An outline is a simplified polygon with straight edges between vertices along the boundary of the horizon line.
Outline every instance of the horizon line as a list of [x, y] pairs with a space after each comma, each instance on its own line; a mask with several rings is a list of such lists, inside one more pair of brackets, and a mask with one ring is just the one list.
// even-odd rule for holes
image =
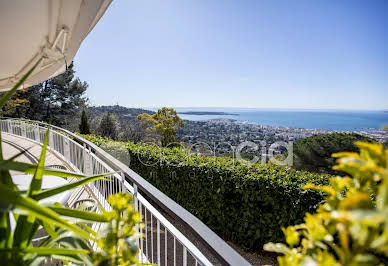
[[117, 104], [100, 104], [102, 105], [93, 104], [92, 107], [105, 106], [120, 106], [128, 108], [143, 109], [157, 109], [165, 107], [172, 108], [193, 108], [199, 109], [197, 108], [202, 108], [207, 109], [205, 108], [214, 109], [218, 108], [227, 109], [225, 108], [234, 109], [247, 109], [274, 110], [303, 110], [308, 111], [306, 110], [327, 111], [374, 111], [387, 112], [388, 108], [386, 109], [351, 109], [343, 108], [345, 109], [337, 108], [318, 108], [320, 107], [314, 108], [305, 108], [287, 107], [289, 108], [281, 107], [240, 107], [232, 106], [234, 107], [216, 106], [200, 106], [202, 107], [196, 106], [168, 106], [170, 105], [162, 106], [128, 106], [122, 105], [115, 103]]

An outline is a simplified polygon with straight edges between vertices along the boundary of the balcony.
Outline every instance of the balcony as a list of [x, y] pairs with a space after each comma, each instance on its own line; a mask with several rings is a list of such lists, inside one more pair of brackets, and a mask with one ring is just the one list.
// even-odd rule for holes
[[[56, 198], [48, 200], [58, 201], [69, 207], [75, 207], [81, 202], [94, 201], [98, 203], [107, 211], [111, 208], [107, 200], [108, 196], [120, 192], [131, 193], [134, 197], [134, 205], [141, 215], [144, 228], [137, 229], [144, 237], [138, 241], [139, 261], [160, 265], [250, 265], [247, 261], [198, 219], [164, 194], [128, 167], [92, 143], [73, 133], [58, 127], [50, 126], [46, 166], [63, 169], [88, 175], [94, 175], [106, 173], [115, 173], [106, 179], [96, 181]], [[10, 157], [20, 151], [25, 151], [19, 160], [35, 163], [38, 158], [48, 125], [42, 122], [17, 119], [2, 119], [0, 122], [3, 145], [3, 151], [6, 157]], [[20, 175], [16, 172], [12, 172], [13, 179], [20, 187], [28, 183], [29, 177]], [[58, 185], [61, 182], [70, 182], [74, 180], [52, 179], [42, 184], [47, 187]], [[98, 230], [99, 223], [93, 225], [93, 230]]]

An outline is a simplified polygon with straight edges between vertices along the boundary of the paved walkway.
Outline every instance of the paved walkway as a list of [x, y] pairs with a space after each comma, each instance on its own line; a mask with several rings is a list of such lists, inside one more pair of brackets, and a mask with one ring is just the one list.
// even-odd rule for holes
[[[9, 134], [3, 132], [1, 133], [2, 141], [2, 145], [3, 155], [6, 160], [18, 154], [23, 151], [25, 151], [23, 154], [16, 158], [16, 161], [36, 164], [40, 157], [42, 146], [37, 143], [21, 137]], [[74, 169], [59, 156], [57, 155], [49, 149], [47, 149], [46, 152], [45, 166], [51, 166], [55, 168], [60, 169], [66, 170], [74, 172]], [[96, 198], [86, 186], [82, 186], [74, 190], [67, 203], [68, 206], [72, 206], [79, 200], [85, 199]], [[19, 172], [15, 171], [11, 171], [11, 176], [24, 175], [24, 173]]]
[[[3, 155], [6, 160], [18, 154], [23, 151], [25, 151], [23, 154], [16, 158], [16, 161], [36, 164], [40, 157], [42, 146], [39, 144], [30, 140], [16, 136], [5, 133], [1, 133], [2, 141], [2, 145]], [[47, 149], [46, 156], [45, 165], [72, 171], [73, 169], [64, 161], [58, 156], [54, 153]], [[11, 175], [22, 174], [19, 172], [11, 171]]]

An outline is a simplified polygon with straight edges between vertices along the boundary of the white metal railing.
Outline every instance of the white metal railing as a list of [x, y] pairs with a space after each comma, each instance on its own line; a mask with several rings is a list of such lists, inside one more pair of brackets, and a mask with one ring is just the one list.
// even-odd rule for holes
[[[147, 191], [147, 198], [163, 200], [170, 211], [175, 212], [176, 216], [197, 231], [202, 231], [197, 233], [207, 242], [206, 238], [209, 237], [209, 244], [215, 251], [217, 257], [227, 264], [249, 265], [246, 261], [210, 230], [198, 220], [139, 176], [129, 169], [120, 174], [116, 173], [106, 178], [108, 180], [100, 180], [92, 182], [87, 185], [103, 208], [107, 210], [112, 209], [107, 201], [108, 196], [120, 192], [128, 192], [134, 196], [135, 207], [140, 213], [144, 227], [139, 229], [139, 233], [144, 236], [138, 244], [140, 250], [139, 257], [140, 261], [161, 265], [212, 265], [208, 258], [179, 230], [146, 199], [138, 188], [138, 183], [143, 191]], [[48, 148], [60, 157], [76, 171], [88, 175], [116, 172], [109, 164], [109, 161], [115, 160], [115, 164], [122, 168], [119, 162], [91, 143], [68, 131], [57, 127], [50, 128]], [[15, 119], [1, 119], [0, 124], [2, 132], [18, 136], [42, 144], [47, 130], [47, 124], [35, 121]], [[128, 180], [132, 181], [131, 185]], [[149, 190], [156, 191], [153, 193]]]

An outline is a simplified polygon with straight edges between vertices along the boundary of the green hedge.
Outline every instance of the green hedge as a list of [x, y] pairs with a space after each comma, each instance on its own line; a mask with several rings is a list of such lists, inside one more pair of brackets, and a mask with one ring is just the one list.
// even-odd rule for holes
[[[328, 180], [327, 176], [272, 166], [249, 166], [239, 161], [233, 162], [230, 158], [198, 156], [190, 153], [186, 150], [177, 148], [169, 149], [160, 149], [154, 146], [120, 142], [127, 147], [130, 157], [130, 167], [136, 172], [201, 220], [213, 230], [226, 239], [249, 248], [259, 248], [264, 244], [270, 241], [283, 241], [283, 234], [280, 227], [302, 223], [305, 212], [314, 212], [318, 203], [322, 201], [323, 197], [321, 193], [309, 190], [302, 190], [301, 187], [308, 182], [319, 184], [326, 184]], [[97, 136], [85, 135], [83, 137], [101, 146], [108, 147], [111, 141]]]

